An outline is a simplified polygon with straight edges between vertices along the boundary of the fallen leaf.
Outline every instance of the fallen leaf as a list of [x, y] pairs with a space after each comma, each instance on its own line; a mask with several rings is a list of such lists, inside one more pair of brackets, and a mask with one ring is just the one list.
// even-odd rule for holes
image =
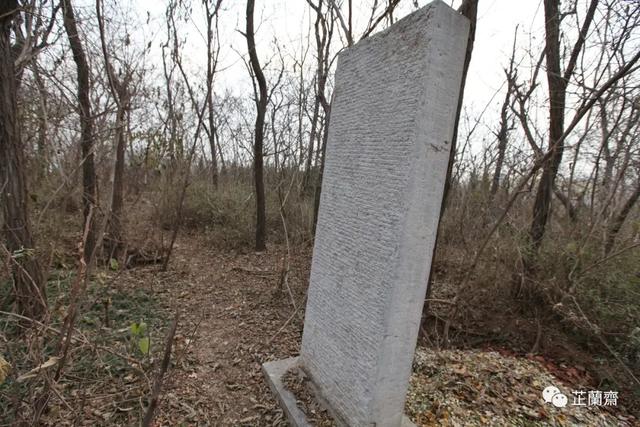
[[48, 368], [53, 366], [57, 364], [59, 360], [59, 357], [54, 356], [49, 358], [46, 362], [24, 374], [18, 377], [16, 381], [18, 382], [22, 382], [28, 379], [36, 376], [40, 371]]
[[0, 356], [0, 384], [2, 384], [5, 380], [8, 374], [11, 369], [11, 365], [3, 358], [5, 357]]

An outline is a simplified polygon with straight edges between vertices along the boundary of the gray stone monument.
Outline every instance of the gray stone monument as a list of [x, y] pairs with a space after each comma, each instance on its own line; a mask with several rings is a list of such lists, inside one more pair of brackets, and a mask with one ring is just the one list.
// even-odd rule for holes
[[335, 96], [332, 107], [324, 175], [300, 357], [264, 364], [264, 372], [294, 425], [307, 425], [290, 393], [282, 387], [278, 377], [290, 366], [299, 366], [310, 378], [316, 391], [339, 425], [390, 427], [400, 426], [432, 258], [453, 131], [469, 28], [467, 20], [441, 1], [435, 1], [396, 23], [386, 30], [360, 42], [340, 54], [336, 73]]

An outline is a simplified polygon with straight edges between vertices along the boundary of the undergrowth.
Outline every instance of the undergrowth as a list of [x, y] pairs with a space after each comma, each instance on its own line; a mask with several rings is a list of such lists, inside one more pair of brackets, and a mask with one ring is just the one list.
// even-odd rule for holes
[[[631, 216], [619, 234], [616, 246], [609, 254], [603, 254], [604, 238], [602, 220], [580, 211], [576, 221], [571, 221], [560, 202], [556, 204], [543, 244], [537, 252], [532, 249], [528, 239], [533, 195], [525, 192], [518, 198], [493, 234], [471, 274], [467, 274], [476, 254], [503, 211], [509, 197], [503, 194], [490, 195], [486, 186], [467, 182], [453, 186], [441, 225], [434, 269], [435, 275], [431, 297], [436, 301], [429, 306], [436, 317], [430, 325], [430, 341], [439, 345], [443, 343], [442, 324], [437, 319], [446, 320], [452, 311], [446, 302], [458, 294], [460, 308], [453, 320], [452, 344], [463, 347], [479, 345], [517, 349], [524, 354], [532, 351], [595, 369], [596, 381], [613, 389], [625, 390], [628, 404], [640, 412], [640, 388], [630, 374], [640, 377], [640, 275], [637, 216]], [[466, 279], [468, 283], [463, 291], [461, 285]]]
[[[162, 309], [144, 289], [118, 286], [119, 274], [114, 271], [99, 271], [88, 284], [87, 295], [81, 305], [71, 348], [62, 376], [40, 421], [46, 425], [71, 425], [77, 423], [84, 425], [111, 424], [128, 425], [137, 423], [144, 413], [153, 377], [152, 370], [155, 362], [162, 357], [163, 335], [167, 325], [167, 319]], [[68, 291], [74, 279], [74, 272], [58, 270], [51, 273], [47, 288], [51, 319], [48, 327], [26, 323], [15, 317], [4, 315], [0, 317], [0, 333], [5, 347], [2, 352], [11, 366], [8, 377], [0, 385], [0, 418], [7, 423], [0, 425], [32, 424], [35, 418], [34, 408], [46, 382], [51, 380], [58, 367], [57, 362], [38, 371], [37, 367], [52, 361], [61, 326], [68, 307]], [[34, 371], [34, 376], [24, 375]], [[6, 306], [2, 311], [10, 311]], [[3, 291], [10, 287], [5, 285]]]
[[[196, 231], [206, 233], [213, 245], [225, 248], [251, 246], [255, 238], [255, 194], [249, 169], [241, 169], [232, 176], [228, 175], [221, 177], [218, 187], [214, 187], [207, 176], [197, 175], [192, 178], [186, 192], [179, 226], [188, 231]], [[281, 210], [282, 205], [289, 239], [292, 244], [312, 240], [314, 195], [301, 189], [302, 174], [276, 173], [267, 167], [265, 180], [270, 187], [265, 193], [266, 201], [266, 217], [267, 241], [273, 243], [283, 243], [285, 239]], [[161, 178], [156, 185], [153, 220], [164, 230], [170, 230], [175, 226], [183, 178], [179, 176]]]

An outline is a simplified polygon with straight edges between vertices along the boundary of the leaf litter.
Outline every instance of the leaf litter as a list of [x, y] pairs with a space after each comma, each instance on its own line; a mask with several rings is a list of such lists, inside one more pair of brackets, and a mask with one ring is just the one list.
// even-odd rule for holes
[[[593, 390], [590, 386], [569, 385], [558, 379], [536, 360], [501, 354], [495, 351], [465, 350], [434, 350], [419, 348], [415, 354], [405, 408], [407, 415], [419, 426], [582, 426], [636, 426], [637, 420], [631, 416], [623, 415], [620, 407], [586, 406], [575, 406], [572, 391]], [[567, 407], [559, 408], [543, 400], [542, 391], [549, 386], [556, 386], [568, 399]]]

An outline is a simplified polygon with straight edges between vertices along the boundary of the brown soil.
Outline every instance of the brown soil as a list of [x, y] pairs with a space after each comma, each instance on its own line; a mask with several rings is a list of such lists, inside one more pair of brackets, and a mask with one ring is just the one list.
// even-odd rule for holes
[[[156, 268], [147, 269], [150, 283], [154, 283], [153, 289], [170, 312], [179, 311], [181, 317], [174, 360], [178, 365], [173, 367], [164, 390], [157, 419], [158, 425], [208, 425], [259, 426], [286, 425], [282, 413], [263, 378], [261, 363], [297, 355], [301, 335], [303, 310], [278, 333], [294, 311], [289, 292], [277, 289], [286, 248], [273, 246], [264, 254], [233, 252], [211, 248], [201, 237], [185, 236], [176, 243], [174, 258], [167, 273], [158, 273]], [[291, 267], [288, 280], [296, 305], [301, 304], [305, 295], [311, 250], [297, 248], [291, 258]]]

